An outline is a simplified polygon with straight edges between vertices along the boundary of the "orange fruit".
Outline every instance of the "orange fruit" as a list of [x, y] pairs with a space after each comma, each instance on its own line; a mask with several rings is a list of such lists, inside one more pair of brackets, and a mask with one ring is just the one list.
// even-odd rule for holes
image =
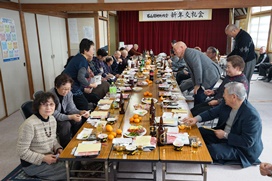
[[115, 132], [110, 132], [110, 134], [112, 134], [115, 138], [117, 134], [116, 132]]
[[141, 121], [137, 118], [135, 119], [134, 120], [135, 123], [139, 123]]
[[131, 122], [135, 121], [134, 120], [134, 117], [132, 117], [128, 120]]
[[106, 127], [106, 131], [111, 132], [113, 129], [111, 125], [107, 125]]
[[165, 99], [161, 96], [160, 99], [162, 101]]
[[146, 79], [146, 82], [149, 82], [149, 79]]
[[110, 140], [114, 139], [114, 135], [110, 134], [108, 136], [109, 141]]
[[116, 131], [117, 135], [121, 135], [122, 134], [122, 130], [121, 129], [117, 129]]
[[138, 114], [134, 114], [133, 117], [135, 122], [135, 119], [139, 117], [139, 115]]
[[149, 91], [148, 96], [152, 96], [152, 92], [151, 94]]
[[148, 94], [148, 92], [144, 92], [144, 96], [147, 96]]
[[138, 120], [139, 119], [141, 121], [142, 121], [142, 117], [139, 116]]
[[151, 84], [154, 82], [152, 81], [147, 82], [150, 84]]

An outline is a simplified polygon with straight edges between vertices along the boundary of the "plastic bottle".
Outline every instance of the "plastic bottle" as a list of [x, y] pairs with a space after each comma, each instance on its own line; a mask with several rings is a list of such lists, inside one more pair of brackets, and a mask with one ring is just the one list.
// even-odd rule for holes
[[116, 98], [117, 88], [114, 83], [115, 82], [112, 82], [110, 87], [109, 90], [110, 94], [110, 98], [116, 99], [114, 98]]

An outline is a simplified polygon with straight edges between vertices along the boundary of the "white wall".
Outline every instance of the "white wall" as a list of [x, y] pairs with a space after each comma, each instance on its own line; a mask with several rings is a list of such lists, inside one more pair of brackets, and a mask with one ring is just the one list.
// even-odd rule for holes
[[2, 50], [1, 46], [0, 53], [0, 68], [1, 68], [4, 90], [4, 94], [7, 106], [7, 110], [8, 114], [9, 115], [19, 109], [20, 105], [26, 100], [30, 99], [29, 92], [28, 78], [27, 76], [26, 67], [24, 66], [25, 62], [24, 46], [23, 43], [21, 27], [19, 13], [18, 11], [8, 10], [4, 9], [0, 9], [0, 18], [4, 17], [6, 18], [13, 19], [15, 24], [16, 33], [19, 50], [19, 60], [11, 61], [7, 62], [3, 62]]
[[40, 55], [39, 49], [37, 32], [35, 18], [35, 14], [31, 13], [24, 13], [25, 22], [26, 26], [26, 31], [28, 39], [28, 45], [30, 52], [30, 58], [31, 68], [33, 79], [34, 92], [41, 90], [44, 90], [43, 81], [42, 71]]
[[[87, 38], [91, 40], [95, 43], [95, 29], [94, 18], [69, 18], [68, 21], [69, 30], [70, 42], [70, 47], [71, 55], [76, 55], [79, 51], [79, 44], [82, 39], [86, 37]], [[86, 30], [91, 30], [93, 31], [89, 32], [91, 34], [85, 34], [88, 33]], [[87, 35], [89, 36], [86, 36]]]

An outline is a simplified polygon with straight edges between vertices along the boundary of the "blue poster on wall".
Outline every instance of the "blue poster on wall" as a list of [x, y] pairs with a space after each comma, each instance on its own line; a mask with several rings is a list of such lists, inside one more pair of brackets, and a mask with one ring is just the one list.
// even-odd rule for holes
[[2, 53], [3, 57], [3, 61], [6, 62], [17, 60], [19, 60], [19, 53], [18, 44], [15, 26], [14, 20], [7, 18], [0, 18], [0, 37]]

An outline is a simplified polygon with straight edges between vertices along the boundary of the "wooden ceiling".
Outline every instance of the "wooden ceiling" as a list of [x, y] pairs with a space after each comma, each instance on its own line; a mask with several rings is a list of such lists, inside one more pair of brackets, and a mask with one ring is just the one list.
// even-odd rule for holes
[[[111, 3], [107, 3], [107, 0], [97, 0], [98, 3], [77, 3], [70, 3], [57, 3], [59, 0], [55, 0], [53, 5], [52, 3], [49, 4], [45, 1], [41, 1], [43, 2], [38, 4], [32, 3], [28, 3], [20, 4], [9, 2], [10, 3], [0, 2], [0, 7], [7, 6], [7, 4], [20, 7], [23, 11], [28, 12], [61, 12], [84, 11], [102, 11], [100, 10], [108, 11], [120, 11], [143, 10], [164, 10], [187, 9], [211, 9], [234, 8], [244, 8], [258, 6], [272, 6], [272, 0], [227, 0], [223, 1], [215, 0], [187, 0], [169, 1], [165, 0], [164, 2], [158, 2], [150, 1], [146, 0], [146, 2], [131, 2], [128, 0], [121, 0], [124, 2], [116, 3], [112, 3], [115, 1], [110, 1]], [[31, 1], [29, 0], [26, 2], [35, 2], [35, 0]]]

